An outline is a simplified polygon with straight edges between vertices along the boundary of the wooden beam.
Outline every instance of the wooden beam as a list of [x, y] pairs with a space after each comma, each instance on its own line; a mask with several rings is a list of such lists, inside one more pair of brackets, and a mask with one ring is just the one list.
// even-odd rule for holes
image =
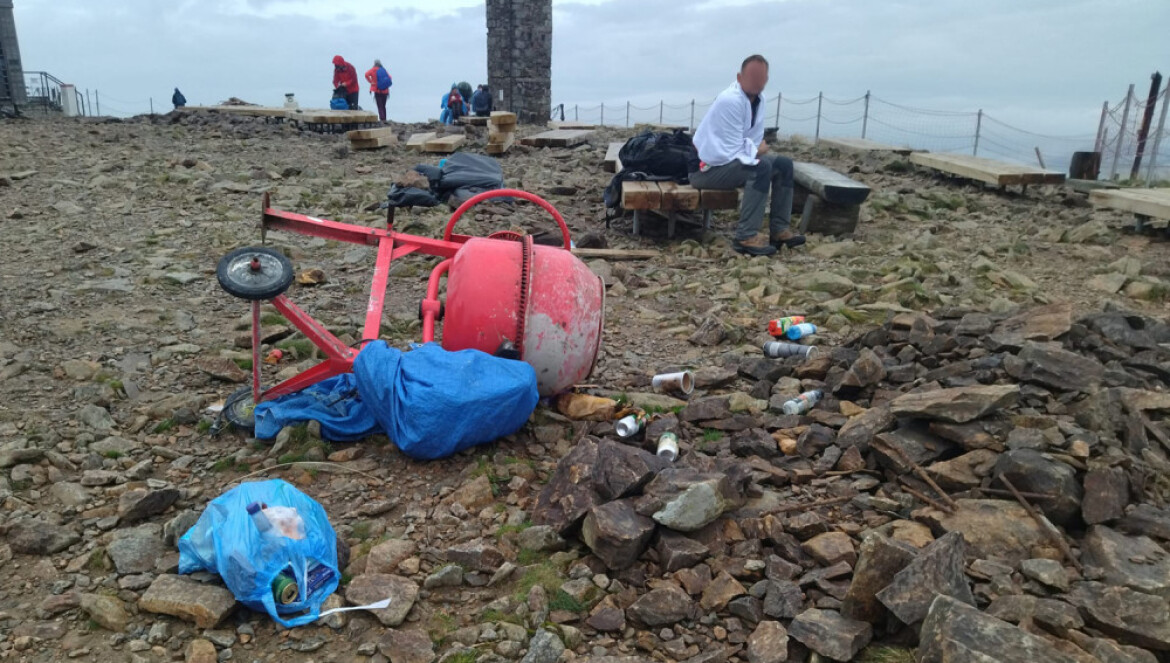
[[384, 136], [379, 138], [365, 139], [350, 139], [350, 147], [356, 150], [378, 149], [399, 144], [396, 136]]
[[572, 253], [581, 258], [598, 258], [610, 260], [643, 260], [656, 258], [661, 254], [655, 250], [635, 250], [613, 249], [591, 249], [573, 248]]
[[794, 162], [794, 176], [796, 183], [804, 187], [826, 202], [841, 205], [858, 205], [865, 201], [871, 191], [869, 187], [822, 165], [803, 162]]
[[461, 134], [454, 134], [432, 139], [425, 142], [423, 151], [429, 153], [449, 154], [454, 152], [462, 145], [465, 140], [465, 136]]
[[621, 206], [625, 209], [633, 210], [642, 209], [661, 209], [661, 191], [657, 182], [633, 181], [622, 182], [622, 189]]
[[490, 117], [472, 116], [462, 116], [459, 120], [462, 125], [482, 126], [487, 126], [489, 122]]
[[973, 156], [950, 154], [936, 154], [916, 152], [909, 156], [910, 162], [961, 177], [999, 186], [1034, 184], [1062, 184], [1065, 180], [1064, 174], [1028, 166], [997, 161]]
[[354, 124], [375, 123], [379, 121], [378, 114], [368, 111], [299, 109], [292, 111], [285, 111], [290, 119], [313, 124]]
[[625, 142], [612, 142], [608, 144], [606, 154], [603, 163], [603, 171], [613, 173], [620, 172], [622, 168], [619, 156], [619, 153]]
[[514, 144], [515, 136], [515, 132], [509, 132], [495, 135], [499, 137], [499, 141], [490, 140], [486, 147], [487, 154], [492, 155], [497, 155], [506, 153]]
[[1090, 193], [1090, 200], [1095, 206], [1127, 212], [1160, 219], [1170, 219], [1170, 188], [1128, 188], [1113, 190], [1098, 190]]
[[660, 182], [659, 186], [662, 193], [662, 209], [674, 211], [693, 211], [699, 208], [701, 201], [700, 191], [689, 185], [683, 185], [673, 182]]
[[551, 129], [574, 130], [591, 130], [597, 127], [595, 125], [587, 123], [566, 121], [551, 121], [546, 125]]
[[437, 138], [437, 134], [434, 132], [427, 132], [425, 133], [418, 133], [411, 135], [406, 144], [407, 147], [416, 151], [423, 151], [426, 142]]
[[717, 210], [722, 209], [734, 209], [738, 207], [739, 203], [739, 189], [722, 190], [718, 189], [700, 189], [700, 204], [703, 209]]
[[853, 152], [884, 152], [902, 155], [907, 155], [917, 151], [926, 152], [926, 150], [917, 150], [907, 147], [900, 147], [860, 138], [820, 138], [818, 144], [825, 146]]
[[500, 128], [504, 128], [515, 127], [517, 124], [517, 116], [515, 113], [504, 111], [493, 111], [490, 116], [489, 120], [490, 124]]
[[1065, 185], [1077, 192], [1084, 193], [1089, 193], [1097, 190], [1120, 189], [1119, 185], [1113, 182], [1097, 180], [1090, 180], [1070, 178], [1066, 180]]
[[378, 128], [353, 130], [346, 132], [346, 137], [350, 140], [368, 140], [386, 137], [394, 137], [396, 140], [396, 131], [391, 127], [380, 127]]
[[537, 147], [571, 147], [583, 143], [592, 135], [593, 131], [589, 130], [551, 130], [522, 139], [521, 144]]

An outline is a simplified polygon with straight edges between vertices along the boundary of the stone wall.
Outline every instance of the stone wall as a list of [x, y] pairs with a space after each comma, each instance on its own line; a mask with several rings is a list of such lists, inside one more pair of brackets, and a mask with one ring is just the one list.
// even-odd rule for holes
[[516, 112], [521, 123], [545, 123], [549, 119], [551, 104], [552, 8], [552, 0], [487, 0], [488, 52], [488, 81], [492, 94], [495, 109]]

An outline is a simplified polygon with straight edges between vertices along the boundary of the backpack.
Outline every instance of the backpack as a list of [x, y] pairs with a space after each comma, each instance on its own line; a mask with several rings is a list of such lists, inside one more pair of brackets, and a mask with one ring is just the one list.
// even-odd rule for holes
[[453, 89], [448, 98], [448, 108], [455, 109], [455, 108], [462, 109], [463, 101], [462, 95], [455, 89]]
[[690, 135], [680, 128], [670, 132], [655, 132], [648, 130], [628, 140], [618, 153], [623, 169], [614, 176], [604, 193], [604, 200], [607, 208], [617, 208], [620, 201], [621, 182], [631, 180], [689, 182], [689, 173], [699, 171], [699, 157]]
[[349, 106], [345, 98], [338, 98], [336, 97], [330, 100], [330, 110], [349, 110]]
[[386, 90], [392, 86], [392, 79], [384, 67], [379, 67], [376, 74], [376, 85], [379, 90]]

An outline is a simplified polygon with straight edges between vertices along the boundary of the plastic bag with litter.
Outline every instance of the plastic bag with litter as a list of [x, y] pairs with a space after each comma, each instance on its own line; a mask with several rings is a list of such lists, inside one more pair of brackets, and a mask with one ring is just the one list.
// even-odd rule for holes
[[275, 621], [290, 628], [318, 620], [324, 600], [337, 589], [341, 575], [338, 567], [336, 535], [323, 508], [315, 501], [284, 480], [242, 483], [212, 500], [198, 520], [179, 540], [180, 559], [179, 572], [183, 575], [203, 570], [218, 574], [239, 601], [252, 610], [268, 613]]

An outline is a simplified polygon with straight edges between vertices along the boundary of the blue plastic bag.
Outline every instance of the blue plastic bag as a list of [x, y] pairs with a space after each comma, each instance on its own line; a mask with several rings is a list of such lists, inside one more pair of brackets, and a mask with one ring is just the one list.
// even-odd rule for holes
[[[187, 574], [202, 570], [218, 574], [238, 601], [254, 611], [265, 612], [282, 625], [289, 628], [311, 623], [318, 619], [321, 605], [337, 589], [341, 575], [338, 566], [335, 534], [322, 506], [284, 480], [243, 483], [215, 498], [207, 507], [194, 526], [181, 537], [178, 543], [180, 554], [179, 574]], [[294, 539], [280, 535], [275, 528], [266, 534], [260, 532], [247, 510], [248, 505], [255, 502], [265, 503], [268, 507], [293, 507], [303, 521], [304, 539]], [[274, 598], [272, 584], [277, 575], [289, 567], [293, 569], [299, 591], [297, 602], [279, 605]], [[306, 579], [308, 569], [320, 563], [333, 575], [311, 594], [307, 592]]]
[[352, 374], [347, 373], [321, 381], [302, 390], [271, 401], [263, 401], [254, 408], [255, 436], [261, 439], [273, 439], [284, 426], [316, 419], [321, 425], [322, 438], [336, 442], [351, 442], [360, 440], [380, 430], [379, 424], [369, 409], [365, 407], [358, 395], [356, 380]]
[[469, 447], [493, 441], [517, 431], [527, 422], [539, 399], [535, 370], [528, 363], [493, 356], [477, 350], [449, 352], [432, 342], [405, 353], [377, 340], [366, 345], [355, 360], [353, 369], [362, 401], [381, 425], [390, 439], [406, 454], [417, 459], [434, 459], [449, 456]]

